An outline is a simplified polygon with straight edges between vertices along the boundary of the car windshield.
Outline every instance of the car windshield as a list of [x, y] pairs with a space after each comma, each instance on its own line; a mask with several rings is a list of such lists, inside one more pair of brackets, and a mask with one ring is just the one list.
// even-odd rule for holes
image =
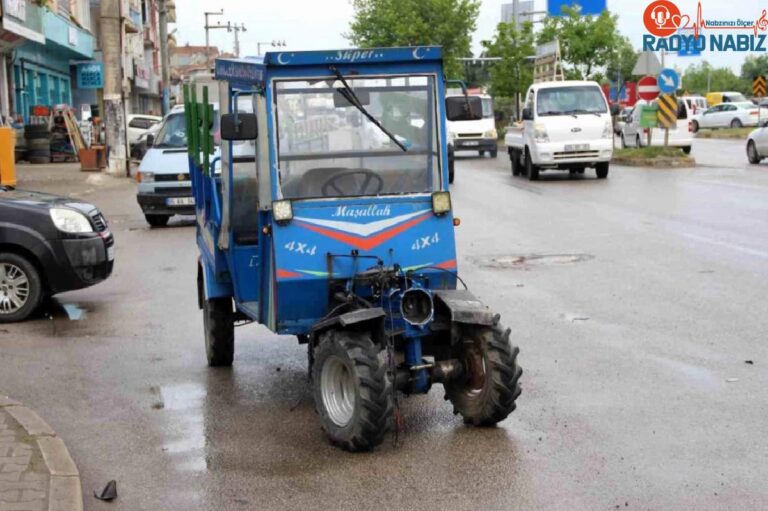
[[[157, 134], [153, 147], [160, 149], [181, 149], [187, 147], [187, 139], [185, 113], [181, 110], [168, 115]], [[218, 111], [214, 110], [214, 124], [212, 132], [214, 133], [214, 141], [217, 146], [220, 142], [219, 123]]]
[[538, 91], [536, 108], [538, 116], [549, 116], [583, 114], [600, 114], [607, 113], [607, 105], [601, 89], [595, 86], [584, 85], [586, 86], [574, 86], [552, 87], [543, 88]]
[[[358, 99], [361, 107], [382, 126], [383, 130], [351, 101], [340, 79], [278, 81], [275, 86], [276, 98], [279, 169], [282, 196], [290, 199], [415, 193], [430, 192], [439, 188], [440, 167], [436, 125], [434, 77], [424, 76], [370, 78], [344, 78]], [[400, 144], [395, 143], [386, 132], [390, 132]]]

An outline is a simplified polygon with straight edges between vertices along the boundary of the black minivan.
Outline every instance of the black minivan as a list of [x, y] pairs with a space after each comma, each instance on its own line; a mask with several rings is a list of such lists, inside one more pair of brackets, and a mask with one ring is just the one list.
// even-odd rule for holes
[[38, 308], [45, 298], [63, 292], [84, 288], [98, 283], [109, 277], [113, 270], [115, 243], [105, 218], [95, 206], [73, 199], [46, 194], [0, 187], [0, 323], [24, 320]]

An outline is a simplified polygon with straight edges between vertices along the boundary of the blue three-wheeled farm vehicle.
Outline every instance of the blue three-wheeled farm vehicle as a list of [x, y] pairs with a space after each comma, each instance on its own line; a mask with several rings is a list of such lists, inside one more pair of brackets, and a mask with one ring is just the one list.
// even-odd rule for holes
[[[426, 393], [434, 383], [441, 383], [455, 410], [469, 425], [493, 425], [509, 416], [520, 393], [518, 353], [500, 319], [469, 292], [458, 277], [453, 215], [448, 179], [444, 90], [441, 49], [434, 47], [267, 53], [262, 59], [216, 60], [215, 75], [219, 90], [185, 90], [190, 162], [197, 218], [199, 304], [204, 314], [206, 352], [210, 366], [229, 366], [233, 363], [235, 325], [246, 320], [262, 323], [278, 334], [294, 335], [307, 344], [315, 404], [323, 429], [334, 443], [349, 450], [371, 450], [395, 424], [397, 394]], [[217, 129], [221, 139], [220, 152], [214, 150]]]

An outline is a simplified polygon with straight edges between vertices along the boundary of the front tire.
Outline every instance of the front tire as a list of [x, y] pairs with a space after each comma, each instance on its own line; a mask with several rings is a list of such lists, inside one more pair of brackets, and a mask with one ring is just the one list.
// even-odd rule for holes
[[512, 175], [515, 176], [519, 176], [522, 171], [520, 161], [520, 156], [517, 150], [510, 150], [510, 156]]
[[168, 223], [171, 215], [145, 214], [145, 218], [149, 225], [154, 228], [165, 227]]
[[43, 297], [43, 284], [39, 273], [34, 265], [27, 259], [14, 253], [0, 253], [0, 323], [7, 323], [21, 321], [28, 318], [39, 306]]
[[699, 130], [699, 123], [695, 120], [693, 120], [692, 123], [692, 131], [693, 133], [697, 133]]
[[539, 178], [539, 168], [532, 163], [530, 152], [526, 149], [525, 156], [525, 167], [526, 175], [530, 181], [537, 181]]
[[684, 154], [688, 155], [691, 153], [692, 147], [690, 146], [685, 146], [681, 148]]
[[494, 149], [490, 151], [490, 157], [496, 159], [498, 155], [498, 149]]
[[759, 164], [762, 158], [760, 156], [756, 148], [756, 146], [753, 140], [749, 140], [747, 147], [747, 152], [749, 163], [754, 164]]
[[491, 327], [468, 325], [463, 327], [461, 344], [454, 355], [460, 358], [467, 369], [465, 378], [447, 381], [444, 385], [447, 399], [451, 401], [454, 407], [454, 413], [461, 414], [465, 423], [477, 426], [491, 426], [505, 419], [516, 407], [516, 399], [522, 394], [519, 382], [523, 370], [517, 365], [518, 348], [510, 343], [510, 329], [503, 330], [500, 326]]
[[608, 177], [609, 171], [609, 162], [600, 162], [595, 165], [596, 174], [598, 179], [604, 179]]
[[232, 367], [234, 356], [234, 315], [231, 298], [212, 298], [203, 300], [203, 311], [207, 362], [210, 367]]
[[621, 148], [627, 148], [626, 140], [624, 134], [622, 133], [620, 138], [621, 142]]
[[388, 372], [386, 351], [373, 343], [368, 333], [337, 331], [329, 331], [323, 335], [314, 350], [312, 377], [315, 404], [322, 426], [332, 443], [350, 451], [368, 451], [380, 444], [391, 425], [393, 414], [393, 391], [390, 376]]
[[455, 161], [453, 158], [449, 158], [448, 166], [449, 170], [449, 184], [453, 184], [454, 183], [455, 175]]

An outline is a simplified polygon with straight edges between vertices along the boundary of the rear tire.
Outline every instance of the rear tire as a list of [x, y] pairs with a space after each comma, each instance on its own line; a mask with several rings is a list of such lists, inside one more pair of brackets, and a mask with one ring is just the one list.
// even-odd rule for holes
[[595, 165], [596, 174], [598, 179], [604, 179], [608, 177], [609, 171], [609, 162], [600, 162]]
[[693, 133], [697, 133], [699, 130], [699, 123], [695, 120], [693, 120], [692, 123], [692, 131]]
[[690, 146], [685, 146], [681, 148], [683, 149], [681, 150], [685, 153], [684, 154], [688, 155], [691, 153], [692, 147]]
[[163, 227], [167, 226], [171, 215], [145, 214], [145, 218], [149, 225], [154, 228]]
[[512, 175], [515, 176], [520, 176], [521, 172], [520, 156], [517, 150], [510, 150], [510, 156]]
[[455, 161], [453, 158], [449, 158], [449, 163], [448, 161], [449, 169], [449, 184], [453, 184], [454, 183], [455, 175]]
[[747, 152], [749, 163], [754, 164], [759, 164], [762, 158], [760, 156], [756, 148], [756, 146], [753, 140], [749, 140], [747, 147]]
[[386, 351], [371, 341], [370, 334], [361, 332], [329, 331], [322, 335], [314, 351], [312, 376], [315, 405], [322, 426], [332, 443], [350, 451], [368, 451], [380, 444], [391, 425], [393, 414], [393, 390], [388, 371]]
[[39, 306], [43, 298], [43, 282], [37, 269], [31, 261], [14, 253], [0, 252], [0, 323], [16, 322], [27, 319]]
[[517, 365], [518, 348], [510, 343], [510, 329], [503, 330], [500, 326], [492, 327], [468, 325], [463, 327], [463, 341], [453, 355], [460, 358], [468, 369], [465, 378], [447, 381], [444, 385], [447, 399], [451, 401], [454, 407], [454, 413], [462, 415], [465, 423], [477, 426], [491, 426], [505, 419], [516, 407], [516, 399], [522, 394], [519, 382], [523, 370]]
[[530, 181], [537, 181], [539, 178], [539, 168], [533, 164], [531, 159], [530, 152], [526, 149], [525, 156], [525, 167], [526, 175]]
[[212, 298], [203, 300], [203, 311], [207, 362], [210, 367], [229, 367], [233, 365], [234, 351], [234, 315], [231, 298]]
[[621, 144], [621, 148], [627, 148], [626, 140], [624, 134], [622, 133], [620, 137]]
[[637, 148], [641, 148], [642, 146], [641, 139], [640, 135], [636, 135], [636, 141], [635, 139], [636, 147]]
[[742, 126], [742, 124], [740, 120], [738, 119], [733, 119], [730, 124], [730, 127], [733, 128], [741, 128]]

